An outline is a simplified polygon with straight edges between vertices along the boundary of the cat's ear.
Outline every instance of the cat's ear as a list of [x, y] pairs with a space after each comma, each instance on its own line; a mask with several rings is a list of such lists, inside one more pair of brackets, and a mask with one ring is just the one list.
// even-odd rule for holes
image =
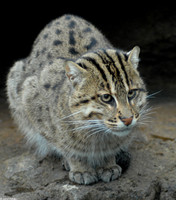
[[74, 62], [70, 61], [66, 61], [65, 65], [65, 69], [66, 73], [67, 76], [73, 85], [74, 86], [79, 83], [81, 82], [79, 81], [81, 81], [86, 70], [82, 68], [77, 64]]
[[138, 46], [135, 46], [131, 51], [127, 53], [128, 57], [128, 61], [131, 62], [134, 68], [137, 69], [139, 61], [139, 57], [140, 49]]

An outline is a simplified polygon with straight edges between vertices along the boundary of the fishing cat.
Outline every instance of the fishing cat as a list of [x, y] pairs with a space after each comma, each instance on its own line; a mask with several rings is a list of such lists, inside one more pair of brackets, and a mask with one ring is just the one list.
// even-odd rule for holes
[[9, 72], [7, 82], [7, 90], [8, 98], [13, 117], [21, 130], [26, 136], [28, 141], [36, 146], [39, 154], [44, 156], [51, 152], [55, 152], [64, 157], [66, 169], [69, 170], [69, 179], [80, 184], [92, 184], [100, 180], [107, 182], [117, 179], [121, 174], [122, 169], [116, 162], [115, 158], [123, 147], [129, 143], [132, 136], [131, 131], [134, 126], [136, 126], [145, 109], [147, 92], [145, 85], [137, 70], [139, 59], [140, 48], [136, 46], [131, 51], [127, 52], [114, 48], [108, 40], [104, 37], [100, 31], [87, 21], [79, 17], [71, 15], [64, 15], [48, 24], [41, 32], [35, 41], [30, 55], [26, 58], [16, 62]]

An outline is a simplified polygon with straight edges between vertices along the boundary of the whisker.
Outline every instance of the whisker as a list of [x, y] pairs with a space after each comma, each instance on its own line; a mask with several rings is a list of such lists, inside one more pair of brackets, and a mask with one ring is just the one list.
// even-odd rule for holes
[[154, 118], [149, 115], [151, 114], [144, 115], [146, 114], [142, 115], [140, 119], [151, 119]]
[[75, 124], [79, 124], [84, 123], [82, 124], [89, 123], [95, 123], [103, 121], [104, 120], [70, 120], [65, 122], [70, 122]]
[[149, 125], [147, 124], [153, 122], [151, 121], [141, 121], [143, 122], [138, 122], [138, 125]]
[[148, 103], [140, 110], [139, 115], [140, 113], [140, 117], [136, 125], [139, 126], [145, 126], [149, 125], [147, 124], [152, 122], [152, 118], [154, 117], [150, 116], [154, 113], [155, 113], [155, 112], [152, 106], [151, 105], [149, 108]]
[[154, 98], [155, 98], [154, 95], [156, 95], [160, 93], [161, 92], [163, 91], [161, 90], [159, 91], [158, 91], [154, 93], [147, 95], [147, 99]]
[[104, 133], [104, 134], [109, 133], [111, 133], [111, 131], [108, 127], [107, 129]]
[[[99, 127], [99, 128], [94, 130], [96, 132], [94, 132], [86, 137], [87, 140], [88, 138], [101, 132], [102, 133], [105, 129], [106, 128]], [[85, 134], [91, 133], [89, 132]], [[92, 131], [93, 131], [93, 130], [92, 130]]]
[[140, 114], [147, 113], [149, 113], [152, 109], [153, 111], [153, 107], [148, 107], [148, 105], [145, 106], [141, 109]]
[[84, 130], [94, 128], [96, 128], [100, 125], [91, 124], [87, 124], [89, 125], [85, 125], [77, 127], [71, 130], [74, 130], [72, 131], [79, 130]]
[[79, 111], [74, 113], [73, 113], [58, 120], [61, 121], [65, 119], [75, 115], [83, 111]]

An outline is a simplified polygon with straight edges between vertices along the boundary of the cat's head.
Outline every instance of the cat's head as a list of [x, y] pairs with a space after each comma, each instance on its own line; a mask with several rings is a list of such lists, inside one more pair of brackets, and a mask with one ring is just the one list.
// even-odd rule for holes
[[147, 94], [145, 86], [137, 70], [139, 59], [139, 54], [140, 50], [139, 47], [135, 47], [129, 52], [124, 52], [114, 49], [101, 49], [94, 52], [88, 52], [74, 62], [68, 60], [65, 65], [66, 74], [69, 79], [73, 89], [70, 95], [69, 103], [70, 109], [73, 114], [75, 113], [74, 118], [79, 122], [81, 122], [83, 128], [83, 121], [88, 128], [93, 128], [98, 132], [102, 131], [120, 136], [127, 135], [133, 127], [137, 124], [146, 104], [146, 96]]

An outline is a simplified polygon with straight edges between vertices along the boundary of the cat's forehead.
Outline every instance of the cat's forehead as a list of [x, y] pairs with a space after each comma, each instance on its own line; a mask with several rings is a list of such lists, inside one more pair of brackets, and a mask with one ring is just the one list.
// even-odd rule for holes
[[77, 60], [77, 63], [89, 72], [89, 75], [95, 79], [93, 80], [97, 83], [98, 82], [94, 80], [98, 80], [99, 82], [99, 87], [113, 94], [118, 93], [125, 93], [125, 92], [130, 90], [131, 87], [135, 87], [135, 85], [140, 83], [138, 71], [128, 64], [128, 58], [126, 53], [121, 51], [117, 51], [116, 49], [101, 49], [96, 51], [87, 53]]
[[118, 61], [118, 55], [120, 55], [121, 53], [122, 59], [123, 59], [127, 61], [127, 56], [126, 52], [118, 50], [119, 49], [97, 49], [97, 50], [89, 52], [86, 53], [81, 56], [80, 59], [83, 59], [87, 57], [94, 58], [98, 61], [105, 65], [110, 65], [117, 61]]

